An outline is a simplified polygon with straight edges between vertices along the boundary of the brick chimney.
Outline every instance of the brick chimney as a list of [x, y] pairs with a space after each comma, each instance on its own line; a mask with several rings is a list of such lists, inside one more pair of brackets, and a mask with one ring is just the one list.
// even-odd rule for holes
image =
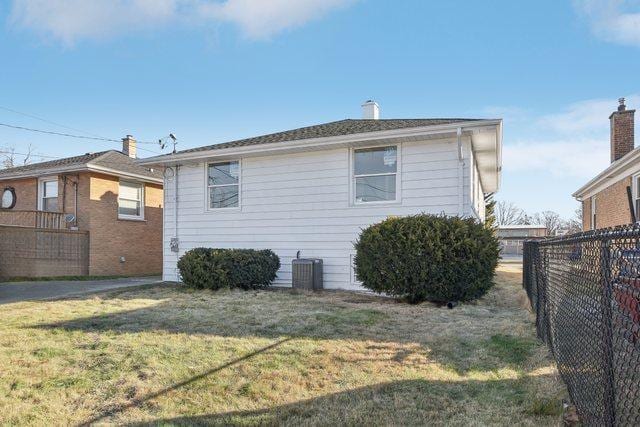
[[610, 135], [611, 157], [611, 162], [615, 162], [634, 149], [634, 116], [635, 110], [626, 110], [625, 98], [620, 98], [618, 109], [610, 115]]
[[127, 135], [126, 137], [122, 139], [123, 143], [122, 153], [132, 158], [135, 159], [137, 158], [137, 145], [136, 140], [131, 136], [133, 135]]

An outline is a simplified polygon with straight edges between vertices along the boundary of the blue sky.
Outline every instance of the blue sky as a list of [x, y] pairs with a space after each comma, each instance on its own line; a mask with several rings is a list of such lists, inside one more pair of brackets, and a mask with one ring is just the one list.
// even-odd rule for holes
[[[382, 117], [504, 117], [504, 184], [497, 198], [513, 202], [528, 211], [554, 210], [568, 217], [578, 205], [569, 195], [608, 164], [608, 114], [615, 109], [617, 97], [627, 96], [630, 108], [640, 107], [640, 2], [634, 0], [535, 1], [496, 1], [271, 0], [18, 0], [0, 2], [1, 37], [0, 106], [26, 113], [90, 133], [117, 139], [129, 133], [142, 140], [153, 141], [172, 132], [178, 136], [180, 149], [350, 117], [359, 117], [361, 101], [372, 98], [381, 104]], [[0, 147], [14, 146], [20, 153], [31, 142], [40, 155], [65, 156], [111, 148], [118, 148], [118, 144], [75, 140], [0, 128]], [[77, 132], [0, 109], [0, 122], [62, 132]], [[159, 152], [155, 145], [141, 146]]]

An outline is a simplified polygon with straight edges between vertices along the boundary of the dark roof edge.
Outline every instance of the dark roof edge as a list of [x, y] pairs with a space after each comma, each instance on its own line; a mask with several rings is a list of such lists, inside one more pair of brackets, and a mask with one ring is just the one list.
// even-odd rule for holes
[[[355, 133], [325, 136], [310, 138], [295, 139], [246, 145], [252, 147], [269, 146], [276, 143], [283, 143], [314, 142], [320, 140], [330, 140], [331, 138], [348, 137], [357, 138], [362, 137], [368, 134], [393, 133], [399, 133], [406, 132], [417, 129], [435, 129], [433, 130], [455, 128], [461, 126], [466, 127], [471, 126], [476, 123], [500, 124], [503, 119], [485, 119], [481, 118], [465, 119], [451, 119], [445, 118], [443, 119], [371, 119], [371, 121], [416, 120], [444, 120], [451, 121], [450, 123], [427, 125], [419, 125], [407, 127], [400, 127], [391, 129], [375, 130]], [[206, 153], [220, 149], [216, 147], [234, 143], [240, 141], [271, 136], [290, 131], [284, 131], [238, 140], [222, 142], [217, 144], [209, 145], [181, 151], [176, 153], [160, 155], [138, 160], [138, 164], [145, 165], [160, 164], [177, 160], [202, 157]], [[330, 122], [316, 126], [328, 125], [351, 120], [356, 121], [368, 120], [366, 119], [345, 119], [345, 120]], [[293, 131], [309, 128], [314, 126], [310, 126], [290, 130]], [[230, 150], [238, 147], [229, 147]]]

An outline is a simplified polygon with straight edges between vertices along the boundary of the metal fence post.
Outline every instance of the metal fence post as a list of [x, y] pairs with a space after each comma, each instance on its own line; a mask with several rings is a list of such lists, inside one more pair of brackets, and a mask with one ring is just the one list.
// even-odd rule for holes
[[613, 339], [612, 316], [612, 289], [613, 285], [612, 278], [611, 239], [608, 237], [603, 237], [601, 241], [600, 259], [601, 259], [600, 267], [602, 278], [602, 294], [603, 298], [602, 305], [603, 327], [603, 346], [604, 390], [604, 397], [605, 423], [611, 426], [615, 426], [615, 412], [616, 398], [613, 359]]

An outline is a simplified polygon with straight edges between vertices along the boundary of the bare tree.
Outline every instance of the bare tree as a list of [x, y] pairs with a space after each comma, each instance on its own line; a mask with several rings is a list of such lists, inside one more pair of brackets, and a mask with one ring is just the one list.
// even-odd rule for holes
[[33, 160], [34, 154], [35, 156], [33, 145], [29, 144], [25, 153], [19, 155], [23, 156], [22, 161], [18, 161], [19, 154], [16, 153], [16, 149], [12, 146], [4, 148], [0, 148], [0, 169], [6, 168], [10, 168], [18, 166], [30, 164]]
[[531, 221], [536, 224], [544, 225], [547, 229], [548, 235], [555, 235], [559, 231], [564, 228], [564, 223], [565, 223], [558, 213], [551, 211], [542, 211], [544, 212], [537, 213], [532, 216]]
[[495, 214], [496, 222], [498, 226], [521, 224], [523, 216], [523, 211], [513, 204], [512, 202], [498, 201], [495, 206]]
[[583, 225], [582, 219], [583, 217], [582, 206], [581, 206], [575, 210], [574, 214], [571, 218], [567, 220], [565, 226], [569, 234], [577, 233], [582, 231], [582, 223]]

